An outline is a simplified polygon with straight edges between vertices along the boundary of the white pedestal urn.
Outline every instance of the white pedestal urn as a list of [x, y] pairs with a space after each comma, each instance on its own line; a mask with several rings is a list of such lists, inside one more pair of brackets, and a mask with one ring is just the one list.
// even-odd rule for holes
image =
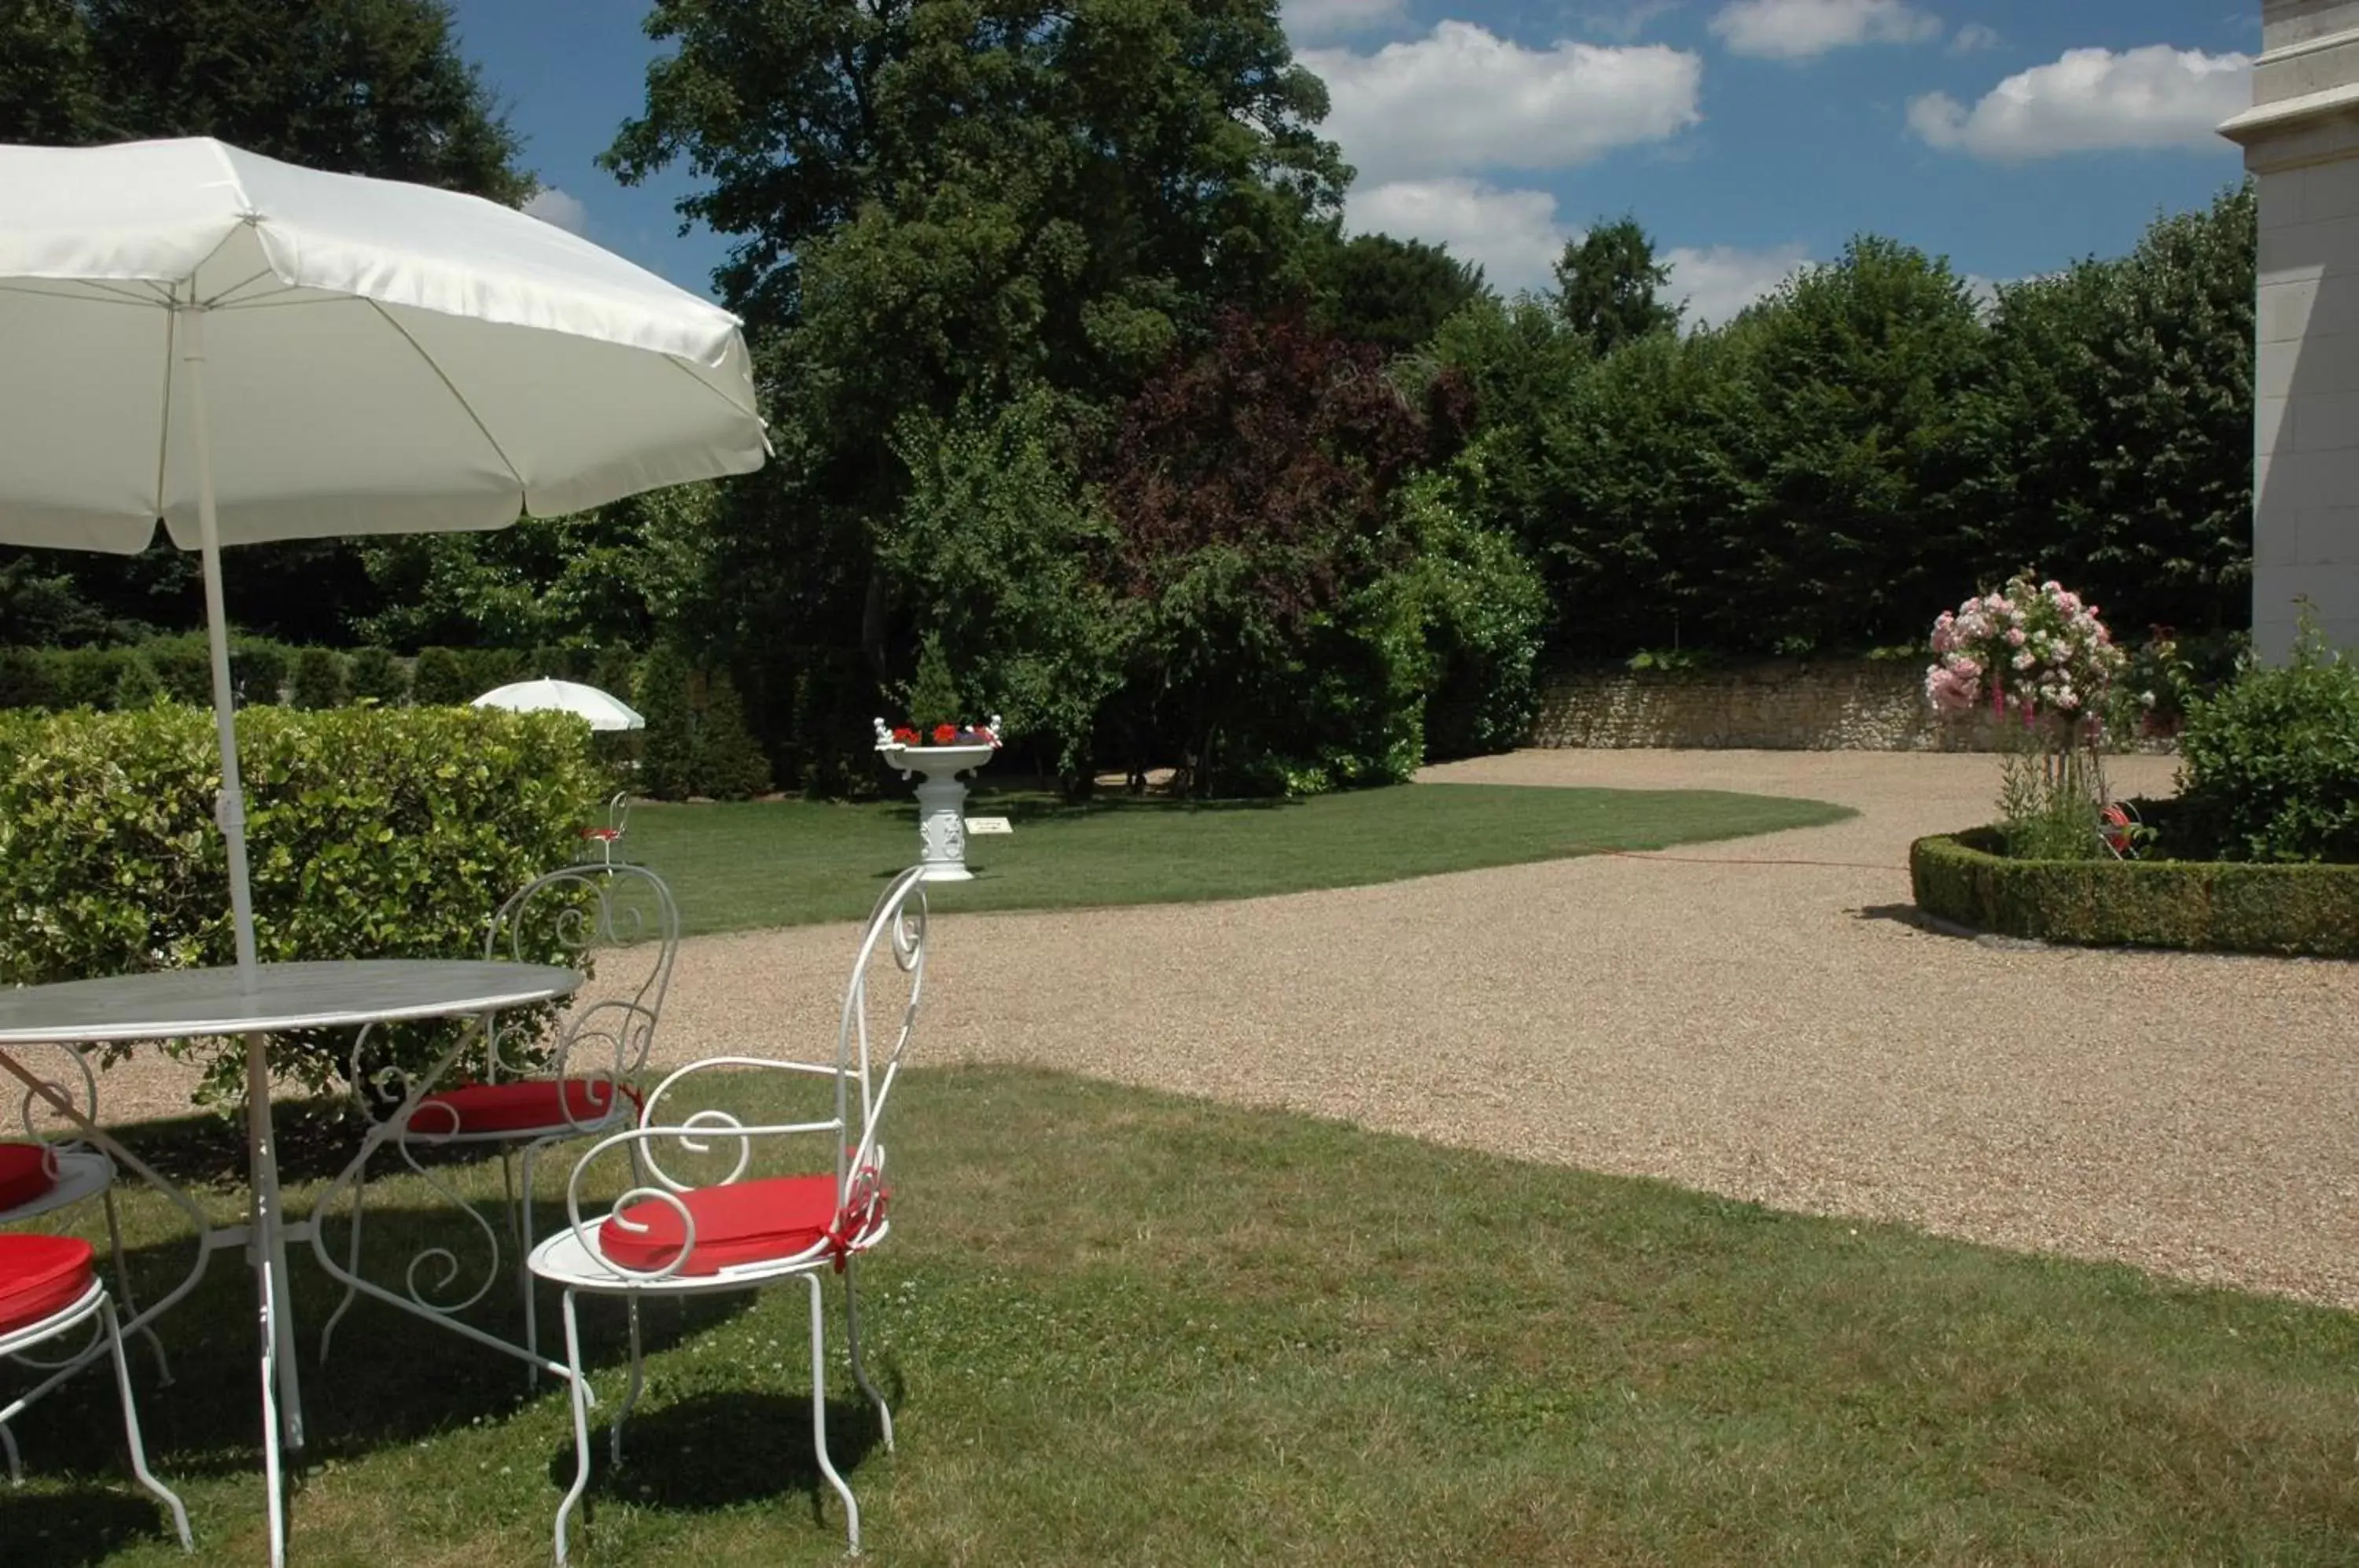
[[881, 717], [875, 721], [879, 753], [886, 766], [919, 779], [916, 793], [920, 820], [922, 880], [929, 883], [971, 880], [973, 875], [964, 866], [965, 831], [962, 808], [968, 787], [960, 775], [985, 765], [999, 746], [999, 717], [995, 713], [984, 727], [961, 730], [953, 740], [940, 744], [920, 744], [907, 738], [915, 732], [892, 730]]

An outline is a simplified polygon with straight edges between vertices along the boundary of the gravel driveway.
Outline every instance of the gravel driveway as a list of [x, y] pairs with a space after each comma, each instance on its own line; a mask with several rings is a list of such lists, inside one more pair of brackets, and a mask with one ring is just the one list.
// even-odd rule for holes
[[[1648, 855], [1600, 856], [1236, 903], [960, 917], [955, 887], [939, 894], [924, 1059], [1025, 1062], [1253, 1105], [1286, 1107], [1518, 1157], [1646, 1176], [1799, 1210], [1890, 1219], [2000, 1246], [2126, 1261], [2165, 1274], [2359, 1307], [2359, 975], [2351, 964], [2004, 948], [1926, 932], [1907, 922], [1906, 844], [1917, 835], [1987, 820], [1997, 763], [1977, 755], [1535, 750], [1427, 770], [1429, 781], [1738, 789], [1839, 800], [1862, 813], [1843, 823]], [[697, 938], [685, 944], [664, 1032], [676, 1057], [785, 1046], [788, 1019], [806, 1051], [830, 1038], [850, 942], [844, 927]], [[2113, 765], [2124, 793], [2167, 792], [2171, 760], [2132, 757]], [[146, 1058], [134, 1070], [167, 1100], [179, 1090]]]

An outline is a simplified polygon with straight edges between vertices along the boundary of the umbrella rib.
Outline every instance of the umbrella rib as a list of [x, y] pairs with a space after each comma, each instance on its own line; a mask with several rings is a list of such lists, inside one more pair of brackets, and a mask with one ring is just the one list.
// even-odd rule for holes
[[239, 290], [262, 278], [276, 278], [277, 275], [271, 268], [266, 267], [222, 290], [202, 303], [207, 308], [216, 309], [231, 302]]
[[362, 296], [362, 299], [406, 343], [446, 388], [482, 435], [517, 485], [520, 511], [528, 505], [527, 487], [519, 471], [471, 404], [434, 358], [379, 301]]
[[[720, 399], [734, 411], [760, 419], [757, 408], [739, 405], [724, 392], [699, 375], [678, 356], [667, 354], [661, 356], [668, 364]], [[768, 444], [766, 428], [764, 437], [765, 447]]]
[[143, 309], [155, 309], [159, 301], [91, 280], [76, 289], [35, 288], [14, 282], [0, 282], [0, 293], [8, 293], [81, 303], [132, 306]]

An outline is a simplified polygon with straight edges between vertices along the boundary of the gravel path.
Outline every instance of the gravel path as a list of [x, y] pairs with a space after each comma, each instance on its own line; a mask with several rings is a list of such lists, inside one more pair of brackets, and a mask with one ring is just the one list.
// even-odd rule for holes
[[[958, 916], [956, 888], [939, 895], [924, 1059], [1026, 1062], [1236, 1102], [1304, 1111], [1509, 1155], [1664, 1180], [1792, 1209], [1889, 1219], [2001, 1246], [2129, 1262], [2165, 1274], [2359, 1308], [2359, 1062], [2348, 1028], [2359, 1012], [2359, 965], [1995, 946], [1926, 932], [1905, 921], [1910, 838], [1987, 819], [1996, 762], [1970, 755], [1535, 750], [1428, 770], [1429, 780], [1737, 789], [1836, 800], [1862, 814], [1843, 823], [1649, 855], [1601, 856], [1227, 904]], [[808, 1049], [831, 1034], [849, 945], [846, 927], [696, 938], [684, 945], [664, 1033], [679, 1056], [780, 1047], [787, 1020]], [[117, 1116], [151, 1092], [164, 1104], [184, 1090], [151, 1054], [107, 1089]], [[2170, 760], [2132, 757], [2113, 765], [2125, 793], [2166, 792]]]

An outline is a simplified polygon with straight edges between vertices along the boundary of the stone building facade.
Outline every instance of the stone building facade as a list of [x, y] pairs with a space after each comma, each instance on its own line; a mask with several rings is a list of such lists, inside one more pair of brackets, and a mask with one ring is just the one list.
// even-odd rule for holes
[[2359, 648], [2359, 0], [2263, 0], [2264, 48], [2254, 71], [2254, 106], [2221, 128], [2245, 149], [2246, 168], [2258, 179], [2259, 239], [2256, 310], [2255, 518], [2253, 630], [2262, 658], [2282, 659], [2291, 644], [2300, 598], [2312, 603], [2331, 642]]

